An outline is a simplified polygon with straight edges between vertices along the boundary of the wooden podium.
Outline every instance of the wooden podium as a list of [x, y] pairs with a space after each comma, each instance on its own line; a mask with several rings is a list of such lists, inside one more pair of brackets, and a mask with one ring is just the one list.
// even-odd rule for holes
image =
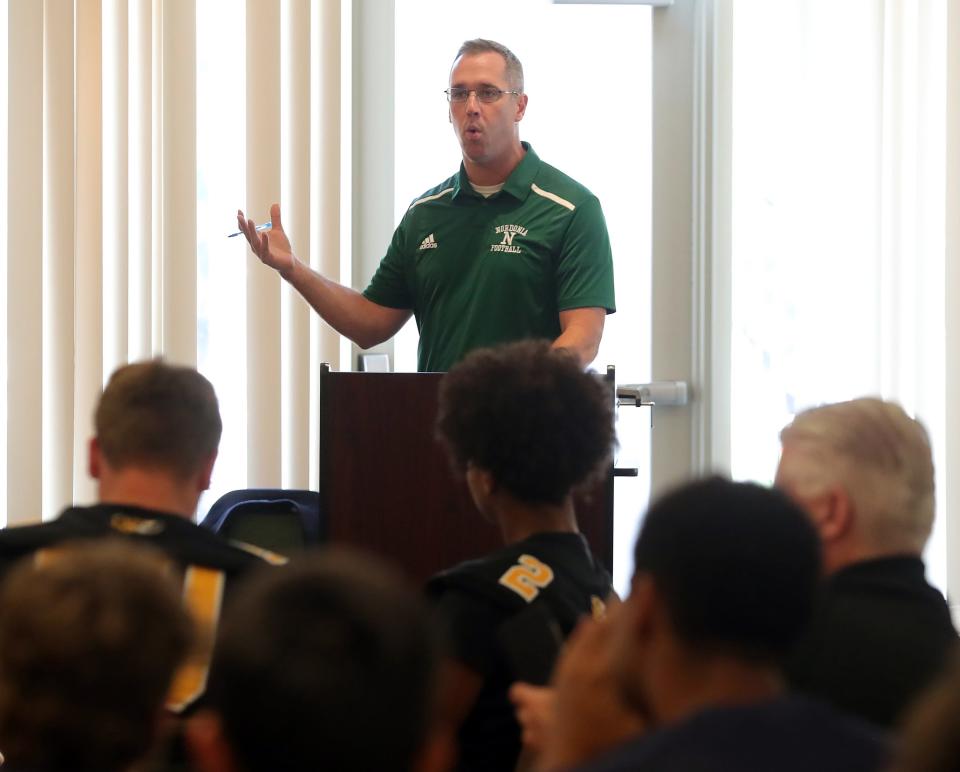
[[[433, 433], [441, 373], [376, 373], [334, 372], [324, 363], [320, 379], [320, 433], [319, 466], [320, 521], [326, 540], [348, 544], [379, 555], [398, 565], [414, 582], [422, 582], [437, 571], [469, 558], [478, 557], [503, 545], [497, 528], [483, 519], [472, 503], [465, 481], [457, 477]], [[593, 550], [608, 569], [612, 568], [613, 508], [613, 471], [588, 494], [577, 498], [578, 521]]]

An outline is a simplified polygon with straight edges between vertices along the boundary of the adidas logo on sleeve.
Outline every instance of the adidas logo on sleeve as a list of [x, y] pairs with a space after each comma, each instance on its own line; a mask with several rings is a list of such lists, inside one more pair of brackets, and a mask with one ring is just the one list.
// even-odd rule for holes
[[420, 251], [428, 249], [434, 249], [438, 247], [438, 245], [436, 241], [433, 233], [430, 233], [421, 243], [419, 247]]

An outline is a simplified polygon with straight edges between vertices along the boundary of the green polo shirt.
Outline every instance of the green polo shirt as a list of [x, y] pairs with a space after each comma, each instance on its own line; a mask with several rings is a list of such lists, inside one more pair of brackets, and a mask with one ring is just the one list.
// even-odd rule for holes
[[499, 193], [485, 199], [471, 188], [462, 164], [459, 172], [413, 202], [396, 229], [386, 254], [363, 295], [375, 303], [392, 308], [413, 309], [419, 331], [418, 370], [444, 372], [475, 348], [526, 338], [554, 339], [560, 335], [559, 311], [587, 307], [601, 307], [612, 313], [615, 309], [612, 256], [605, 222], [598, 199], [586, 188], [541, 160], [526, 142], [526, 153]]

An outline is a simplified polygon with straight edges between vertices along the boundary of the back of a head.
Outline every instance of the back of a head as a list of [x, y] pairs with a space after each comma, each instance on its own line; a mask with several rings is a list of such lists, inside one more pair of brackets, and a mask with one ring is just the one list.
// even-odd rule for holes
[[735, 483], [716, 477], [684, 485], [655, 502], [645, 517], [635, 549], [635, 574], [648, 574], [666, 605], [671, 622], [680, 641], [698, 650], [760, 663], [780, 664], [802, 631], [811, 613], [819, 574], [819, 541], [806, 516], [783, 494], [749, 483]]
[[433, 723], [436, 670], [439, 655], [431, 621], [419, 597], [404, 586], [402, 579], [370, 559], [349, 553], [327, 551], [298, 557], [281, 571], [258, 574], [236, 594], [236, 602], [227, 608], [218, 638], [208, 690], [209, 704], [221, 717], [224, 733], [242, 768], [248, 772], [321, 769], [355, 772], [410, 769]]
[[95, 415], [95, 429], [100, 449], [107, 462], [117, 470], [131, 465], [163, 469], [183, 479], [195, 474], [217, 449], [222, 429], [216, 395], [210, 382], [194, 369], [167, 364], [158, 359], [122, 366], [113, 373], [98, 404]]
[[186, 657], [192, 634], [191, 624], [163, 560], [143, 548], [117, 540], [61, 548], [42, 561], [29, 558], [11, 571], [0, 590], [0, 747], [11, 768], [39, 771], [106, 772], [125, 769], [146, 754], [155, 738], [159, 716], [176, 667]]
[[552, 349], [547, 341], [527, 340], [472, 352], [444, 377], [440, 389], [437, 431], [456, 464], [463, 469], [469, 462], [488, 471], [499, 484], [518, 499], [534, 503], [559, 503], [575, 489], [606, 469], [615, 443], [613, 396], [599, 376], [584, 372], [575, 357], [563, 349]]
[[870, 540], [870, 545], [880, 552], [899, 552], [920, 554], [931, 531], [934, 515], [934, 471], [928, 434], [921, 424], [907, 415], [899, 405], [874, 398], [861, 399], [826, 405], [802, 412], [780, 433], [785, 450], [778, 476], [800, 498], [814, 497], [835, 485], [842, 486], [853, 501], [862, 529], [861, 536]]

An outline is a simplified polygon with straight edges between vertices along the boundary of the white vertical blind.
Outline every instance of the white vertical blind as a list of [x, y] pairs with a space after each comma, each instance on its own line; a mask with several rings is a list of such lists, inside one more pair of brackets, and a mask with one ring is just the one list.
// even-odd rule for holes
[[163, 176], [163, 89], [162, 51], [163, 31], [162, 16], [163, 0], [149, 0], [152, 42], [150, 55], [151, 69], [151, 196], [152, 200], [151, 237], [153, 259], [151, 269], [151, 307], [152, 311], [151, 328], [152, 352], [156, 354], [162, 352], [163, 340], [163, 243], [164, 221]]
[[[197, 127], [197, 5], [211, 0], [0, 0], [0, 34], [7, 45], [0, 88], [3, 154], [0, 222], [8, 223], [0, 256], [4, 307], [0, 337], [0, 381], [3, 385], [0, 490], [8, 522], [33, 521], [95, 496], [95, 485], [87, 476], [87, 449], [93, 409], [105, 379], [121, 363], [157, 354], [175, 362], [195, 364], [198, 350]], [[249, 0], [246, 87], [250, 96], [247, 210], [260, 221], [281, 197], [297, 253], [333, 278], [340, 279], [341, 103], [341, 1]], [[250, 389], [243, 407], [251, 458], [234, 487], [261, 485], [315, 486], [316, 373], [321, 358], [336, 363], [340, 341], [274, 273], [248, 256], [248, 366]], [[218, 134], [232, 129], [226, 123], [213, 127]]]
[[[277, 273], [264, 267], [247, 249], [248, 282], [247, 288], [248, 428], [247, 481], [251, 487], [275, 487], [281, 479], [280, 279]], [[247, 0], [247, 154], [247, 190], [245, 211], [259, 223], [267, 218], [271, 204], [280, 200], [281, 185], [280, 122], [280, 0]]]
[[128, 285], [127, 289], [130, 307], [128, 353], [130, 360], [148, 358], [156, 348], [153, 334], [154, 302], [153, 296], [154, 248], [153, 237], [155, 220], [153, 216], [154, 194], [154, 151], [155, 123], [153, 77], [153, 10], [151, 0], [130, 0], [128, 8], [128, 46], [127, 105], [128, 225], [127, 240], [129, 259]]
[[[311, 42], [311, 3], [307, 0], [285, 0], [283, 7], [281, 81], [282, 153], [282, 200], [284, 207], [284, 223], [294, 238], [294, 253], [307, 260], [311, 251], [310, 213], [311, 209], [311, 69], [309, 65]], [[288, 284], [283, 283], [281, 290], [282, 323], [281, 340], [282, 381], [282, 485], [288, 488], [307, 488], [309, 484], [310, 346], [310, 308]]]
[[[946, 99], [946, 3], [941, 0], [886, 0], [884, 4], [884, 169], [890, 171], [883, 184], [881, 218], [888, 228], [881, 239], [882, 303], [881, 351], [886, 354], [882, 374], [882, 393], [902, 403], [925, 424], [931, 435], [936, 470], [946, 468], [945, 408], [947, 395], [945, 377], [945, 300], [942, 291], [945, 274], [945, 207]], [[947, 590], [947, 568], [950, 559], [945, 536], [947, 475], [938, 473], [937, 518], [925, 555], [929, 578], [940, 587]]]
[[[238, 155], [246, 157], [242, 175], [224, 165], [222, 153], [207, 152], [200, 161], [201, 203], [206, 219], [201, 226], [201, 279], [205, 288], [201, 301], [202, 368], [220, 393], [226, 431], [241, 434], [242, 453], [231, 446], [222, 449], [212, 487], [200, 509], [228, 490], [239, 487], [316, 487], [317, 378], [320, 360], [338, 363], [340, 340], [273, 271], [260, 264], [240, 239], [223, 244], [216, 227], [239, 206], [258, 223], [268, 218], [271, 203], [281, 202], [284, 225], [298, 257], [335, 280], [340, 280], [341, 152], [341, 2], [316, 3], [309, 0], [249, 0], [242, 23], [231, 26], [244, 40], [244, 62], [233, 67], [240, 75], [229, 85], [243, 90], [245, 97], [234, 100], [243, 125], [230, 138], [245, 148]], [[202, 115], [203, 141], [218, 123], [207, 102], [221, 99], [224, 60], [238, 60], [235, 38], [223, 46], [221, 60], [206, 62], [212, 52], [204, 50], [200, 72]], [[217, 15], [230, 5], [222, 0], [199, 0], [204, 40], [215, 29]], [[243, 350], [225, 362], [224, 320], [245, 327], [247, 333], [239, 340]], [[217, 290], [242, 295], [228, 312]], [[245, 268], [245, 290], [232, 274], [242, 264]], [[238, 179], [229, 187], [222, 182], [231, 175]], [[237, 389], [246, 399], [236, 400]]]
[[[343, 18], [339, 2], [326, 2], [315, 10], [311, 19], [311, 48], [310, 69], [313, 74], [311, 86], [311, 248], [309, 256], [311, 267], [329, 277], [350, 285], [350, 274], [343, 275], [341, 269], [341, 187], [343, 176], [342, 94]], [[310, 318], [311, 330], [311, 389], [309, 397], [309, 479], [311, 488], [316, 489], [319, 475], [319, 380], [320, 366], [324, 361], [337, 370], [342, 367], [340, 336], [313, 313]]]
[[129, 317], [130, 308], [128, 302], [128, 74], [127, 62], [128, 42], [127, 0], [105, 0], [103, 19], [103, 129], [102, 136], [103, 158], [103, 216], [104, 334], [103, 378], [104, 382], [116, 367], [127, 361]]
[[43, 192], [42, 307], [43, 312], [42, 445], [43, 480], [42, 513], [45, 519], [51, 517], [72, 500], [73, 444], [64, 441], [73, 431], [74, 359], [75, 149], [74, 134], [75, 115], [74, 100], [74, 17], [72, 5], [53, 0], [44, 0], [43, 132], [44, 154]]
[[101, 70], [101, 0], [85, 0], [77, 5], [76, 142], [76, 258], [75, 281], [75, 386], [72, 443], [73, 459], [73, 501], [91, 501], [96, 488], [87, 473], [87, 443], [92, 427], [92, 410], [101, 388], [103, 367], [102, 204], [102, 145], [97, 139], [102, 133]]
[[3, 220], [18, 227], [5, 227], [5, 254], [17, 257], [5, 264], [3, 357], [5, 422], [2, 484], [7, 523], [50, 517], [74, 500], [88, 500], [96, 493], [85, 464], [92, 411], [105, 377], [119, 364], [159, 351], [173, 360], [192, 363], [196, 359], [195, 98], [195, 0], [83, 0], [9, 0], [1, 5], [6, 56], [4, 84], [5, 186]]
[[162, 163], [162, 350], [167, 358], [180, 364], [195, 365], [197, 357], [197, 286], [196, 265], [197, 243], [196, 210], [197, 191], [196, 150], [196, 0], [165, 0], [161, 4], [161, 88], [162, 98], [161, 147]]
[[[949, 556], [960, 556], [960, 401], [956, 398], [960, 391], [960, 305], [955, 301], [960, 295], [960, 5], [950, 2], [947, 7], [947, 79], [945, 132], [947, 141], [946, 152], [946, 206], [945, 231], [946, 235], [944, 296], [946, 309], [946, 332], [945, 415], [946, 461], [942, 470], [938, 470], [938, 485], [946, 500], [946, 551]], [[947, 588], [956, 619], [960, 619], [960, 559], [953, 558], [947, 563], [948, 573]]]
[[43, 131], [43, 4], [34, 0], [9, 0], [8, 30], [15, 31], [8, 39], [8, 141], [6, 151], [8, 163], [7, 293], [6, 306], [8, 334], [7, 341], [7, 483], [6, 512], [9, 523], [36, 520], [40, 514], [42, 413], [39, 396], [42, 392], [42, 345]]
[[[0, 432], [0, 505], [6, 510], [7, 498], [7, 443], [8, 411], [6, 387], [8, 381], [7, 348], [8, 319], [5, 311], [0, 310], [0, 390]], [[0, 234], [8, 234], [7, 202], [8, 197], [8, 60], [6, 55], [0, 54]], [[1, 238], [0, 243], [0, 303], [6, 306], [8, 293], [7, 270], [8, 244], [6, 238]], [[0, 40], [6, 49], [8, 34], [9, 8], [8, 0], [0, 0]]]

